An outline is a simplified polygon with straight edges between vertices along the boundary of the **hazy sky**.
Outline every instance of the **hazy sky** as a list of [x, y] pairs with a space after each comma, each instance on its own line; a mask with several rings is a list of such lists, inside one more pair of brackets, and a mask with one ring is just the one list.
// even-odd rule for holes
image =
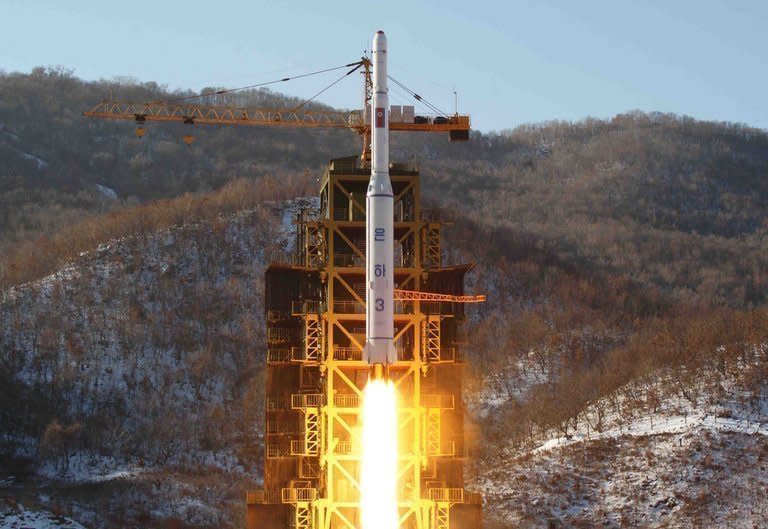
[[[519, 1], [319, 1], [237, 0], [212, 2], [41, 0], [0, 0], [0, 70], [27, 71], [37, 65], [61, 65], [74, 69], [77, 76], [87, 80], [125, 76], [167, 85], [170, 89], [244, 85], [356, 61], [369, 46], [375, 30], [383, 29], [389, 37], [390, 74], [447, 112], [454, 111], [453, 87], [457, 89], [459, 110], [472, 115], [474, 127], [484, 131], [511, 128], [522, 123], [555, 119], [576, 120], [588, 116], [604, 118], [632, 109], [687, 114], [700, 119], [734, 121], [768, 129], [768, 0], [723, 2], [707, 0]], [[330, 90], [320, 100], [338, 107], [358, 108], [361, 100], [361, 81], [355, 74]], [[306, 98], [338, 77], [338, 71], [306, 82], [280, 84], [274, 89]], [[392, 103], [409, 104], [408, 100], [395, 90]]]

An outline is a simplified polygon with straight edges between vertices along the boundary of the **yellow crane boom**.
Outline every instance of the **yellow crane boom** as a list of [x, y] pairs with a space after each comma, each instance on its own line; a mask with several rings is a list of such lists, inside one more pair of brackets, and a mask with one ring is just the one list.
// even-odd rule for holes
[[[370, 161], [370, 137], [371, 129], [370, 110], [336, 111], [311, 110], [300, 107], [292, 109], [268, 109], [187, 103], [158, 101], [142, 103], [133, 103], [107, 100], [82, 113], [85, 117], [103, 119], [136, 121], [138, 127], [136, 133], [140, 138], [144, 133], [143, 125], [148, 122], [174, 122], [192, 125], [232, 125], [266, 127], [333, 128], [351, 129], [363, 137], [363, 160]], [[450, 141], [465, 141], [469, 139], [470, 116], [455, 114], [438, 116], [413, 115], [408, 119], [390, 119], [389, 130], [400, 132], [408, 131], [415, 132], [448, 133]], [[371, 83], [370, 59], [364, 58], [358, 62], [346, 65], [355, 67], [348, 75], [359, 68], [363, 68], [366, 105], [370, 105]], [[185, 135], [185, 143], [191, 143], [192, 135]], [[419, 102], [424, 100], [417, 94], [411, 93]], [[233, 89], [216, 93], [224, 93], [239, 90]]]
[[[148, 122], [176, 122], [188, 124], [262, 126], [349, 128], [363, 135], [370, 130], [370, 120], [365, 118], [364, 112], [360, 110], [346, 112], [284, 109], [263, 109], [243, 107], [213, 106], [194, 104], [173, 104], [161, 102], [139, 103], [128, 103], [112, 101], [105, 101], [98, 104], [90, 110], [83, 113], [84, 117], [120, 120], [131, 120], [141, 124]], [[417, 122], [391, 122], [389, 128], [394, 131], [445, 132], [457, 136], [470, 130], [470, 117], [465, 115], [454, 115], [445, 117], [424, 118]]]

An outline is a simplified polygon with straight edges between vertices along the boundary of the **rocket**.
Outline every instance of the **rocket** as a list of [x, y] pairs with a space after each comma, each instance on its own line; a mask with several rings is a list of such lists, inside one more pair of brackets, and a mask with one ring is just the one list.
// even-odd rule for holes
[[374, 36], [372, 49], [373, 65], [372, 125], [371, 129], [372, 153], [371, 173], [366, 198], [366, 341], [364, 349], [364, 360], [373, 366], [376, 376], [381, 376], [388, 366], [397, 360], [394, 345], [394, 285], [393, 194], [389, 173], [389, 135], [387, 69], [387, 41], [383, 31], [378, 31]]

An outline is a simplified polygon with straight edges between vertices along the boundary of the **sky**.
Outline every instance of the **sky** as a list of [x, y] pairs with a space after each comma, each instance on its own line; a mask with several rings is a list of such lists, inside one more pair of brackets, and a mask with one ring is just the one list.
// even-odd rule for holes
[[[768, 130], [768, 1], [611, 0], [463, 1], [444, 0], [336, 1], [270, 0], [170, 1], [0, 0], [0, 70], [28, 72], [35, 66], [64, 66], [86, 81], [124, 76], [156, 82], [171, 89], [200, 89], [207, 86], [237, 87], [350, 63], [365, 54], [377, 29], [385, 30], [389, 41], [389, 74], [445, 112], [470, 113], [474, 128], [487, 132], [513, 128], [521, 124], [551, 120], [579, 120], [586, 117], [605, 118], [634, 109], [685, 114], [698, 119], [738, 122]], [[323, 94], [318, 100], [340, 108], [361, 108], [363, 80], [353, 74]], [[306, 99], [338, 78], [342, 70], [271, 87], [275, 90]], [[391, 89], [391, 104], [414, 104], [402, 90]]]

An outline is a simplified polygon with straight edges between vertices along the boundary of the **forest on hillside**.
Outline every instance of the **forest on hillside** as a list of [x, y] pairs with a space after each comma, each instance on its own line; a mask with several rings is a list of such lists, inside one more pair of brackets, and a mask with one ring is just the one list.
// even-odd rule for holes
[[[283, 193], [296, 192], [264, 181], [238, 180], [214, 192], [151, 202], [89, 219], [50, 240], [46, 254], [31, 254], [28, 258], [65, 263], [52, 276], [4, 290], [0, 303], [0, 400], [9, 404], [0, 410], [0, 469], [27, 480], [34, 475], [85, 484], [67, 489], [60, 500], [81, 506], [85, 517], [97, 525], [130, 521], [159, 527], [166, 517], [178, 517], [201, 526], [235, 526], [243, 511], [242, 490], [256, 486], [261, 468], [265, 345], [263, 274], [268, 262], [288, 262], [291, 256], [291, 216], [298, 212]], [[458, 216], [454, 225], [447, 227], [446, 262], [477, 262], [467, 289], [488, 294], [488, 302], [468, 310], [464, 353], [468, 403], [490, 389], [498, 404], [485, 416], [472, 407], [470, 432], [473, 461], [489, 465], [499, 453], [523, 454], [554, 432], [567, 437], [587, 423], [597, 433], [618, 421], [619, 427], [668, 398], [695, 403], [714, 399], [726, 381], [736, 378], [743, 405], [759, 409], [768, 392], [765, 355], [758, 345], [768, 343], [768, 313], [765, 306], [753, 310], [681, 305], [630, 280], [572, 264], [505, 227], [489, 227]], [[113, 483], [101, 499], [90, 494], [87, 484], [116, 468], [131, 468], [132, 476]], [[190, 509], [167, 498], [190, 498], [216, 509]], [[706, 509], [697, 507], [697, 516], [706, 516]], [[99, 517], [108, 512], [112, 523]]]
[[[312, 133], [284, 128], [265, 130], [245, 130], [235, 127], [218, 128], [177, 125], [147, 126], [147, 136], [141, 140], [134, 135], [135, 124], [83, 118], [82, 113], [105, 99], [142, 102], [189, 96], [191, 92], [170, 92], [154, 82], [140, 83], [125, 79], [91, 82], [80, 81], [66, 69], [40, 67], [28, 74], [0, 73], [0, 252], [10, 244], [65, 229], [87, 216], [157, 199], [169, 198], [189, 192], [204, 192], [214, 190], [235, 179], [271, 177], [280, 180], [299, 176], [314, 183], [314, 171], [337, 152], [347, 153], [353, 148], [352, 137], [340, 131], [320, 129]], [[262, 89], [200, 98], [201, 103], [269, 108], [293, 108], [302, 101]], [[195, 138], [194, 145], [186, 146], [182, 136], [191, 133]], [[216, 91], [213, 87], [201, 91], [207, 93]]]
[[[680, 303], [750, 308], [765, 303], [768, 281], [768, 134], [739, 124], [702, 122], [689, 117], [655, 113], [630, 112], [608, 120], [588, 119], [578, 122], [548, 122], [492, 133], [473, 133], [469, 143], [450, 143], [443, 136], [393, 134], [393, 160], [419, 162], [424, 180], [423, 191], [430, 202], [490, 228], [504, 228], [572, 265], [622, 277], [643, 287], [651, 295], [669, 296]], [[128, 101], [149, 101], [179, 96], [152, 82], [143, 83], [127, 80], [84, 82], [65, 69], [36, 68], [31, 74], [0, 73], [0, 256], [0, 280], [4, 285], [31, 278], [23, 261], [31, 252], [29, 245], [43, 246], [87, 217], [158, 199], [215, 190], [236, 179], [269, 179], [305, 195], [311, 195], [327, 160], [359, 151], [358, 139], [346, 131], [194, 127], [195, 142], [189, 147], [182, 142], [185, 126], [151, 126], [143, 140], [133, 137], [134, 124], [87, 120], [80, 114], [106, 97]], [[287, 108], [298, 101], [263, 89], [201, 98], [202, 103]]]

